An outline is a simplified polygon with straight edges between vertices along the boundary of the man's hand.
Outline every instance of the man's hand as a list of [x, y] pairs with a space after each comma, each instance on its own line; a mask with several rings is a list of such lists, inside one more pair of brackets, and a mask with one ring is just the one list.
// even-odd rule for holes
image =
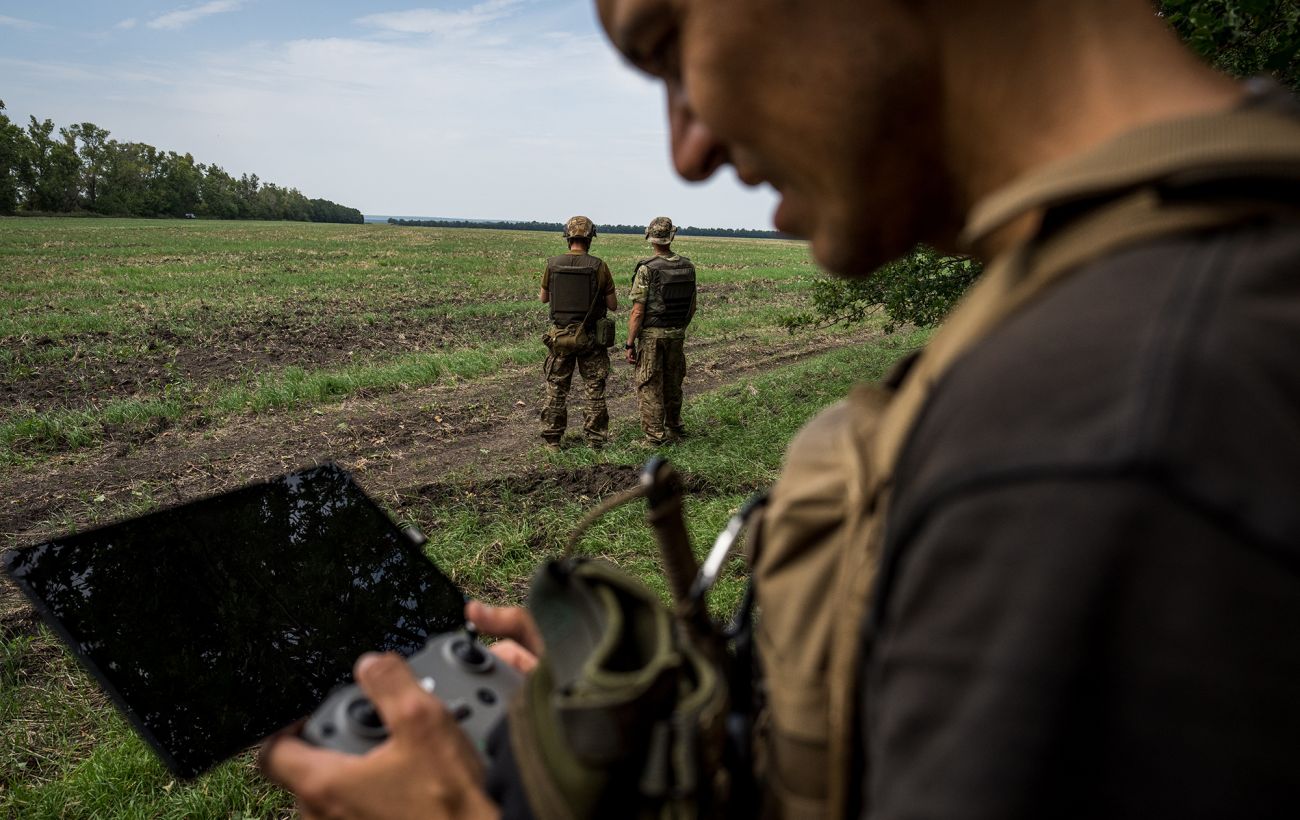
[[637, 352], [634, 346], [630, 348], [626, 348], [626, 360], [628, 364], [635, 365], [637, 362]]
[[355, 666], [356, 681], [375, 706], [389, 732], [389, 738], [363, 756], [313, 747], [287, 731], [266, 741], [259, 757], [259, 766], [268, 777], [297, 795], [303, 818], [497, 818], [500, 813], [482, 788], [483, 767], [469, 740], [442, 703], [418, 685], [405, 661], [398, 654], [364, 654]]
[[477, 601], [470, 601], [465, 607], [465, 617], [474, 624], [481, 634], [503, 639], [491, 645], [490, 650], [503, 661], [526, 676], [537, 665], [538, 657], [543, 651], [542, 641], [535, 623], [527, 610], [517, 607], [492, 607]]

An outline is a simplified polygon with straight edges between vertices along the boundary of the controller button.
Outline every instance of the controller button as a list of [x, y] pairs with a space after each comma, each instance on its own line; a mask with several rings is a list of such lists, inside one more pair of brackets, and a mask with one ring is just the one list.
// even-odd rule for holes
[[433, 677], [427, 676], [420, 679], [419, 684], [422, 689], [428, 693], [432, 694], [436, 687], [436, 682]]
[[497, 701], [497, 696], [495, 692], [486, 688], [479, 688], [476, 692], [476, 696], [480, 702], [486, 705], [494, 705]]
[[458, 700], [448, 704], [448, 708], [454, 719], [458, 722], [462, 722], [471, 716], [472, 710], [471, 706], [463, 700]]

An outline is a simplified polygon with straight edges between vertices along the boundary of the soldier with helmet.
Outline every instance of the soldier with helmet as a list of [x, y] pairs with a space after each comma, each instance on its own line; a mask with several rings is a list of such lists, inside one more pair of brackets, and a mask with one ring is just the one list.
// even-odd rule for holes
[[681, 419], [682, 385], [685, 373], [684, 344], [687, 326], [696, 311], [696, 271], [690, 260], [673, 252], [671, 245], [678, 229], [668, 217], [660, 216], [650, 222], [644, 234], [655, 254], [637, 263], [631, 293], [632, 306], [625, 348], [627, 363], [636, 365], [636, 384], [645, 441], [654, 447], [677, 440], [686, 433]]
[[550, 306], [551, 327], [543, 338], [551, 354], [546, 359], [546, 400], [540, 415], [543, 422], [542, 436], [548, 449], [558, 450], [567, 425], [567, 398], [575, 367], [584, 381], [586, 402], [584, 409], [583, 435], [588, 445], [598, 449], [607, 443], [609, 418], [605, 397], [606, 382], [610, 371], [608, 345], [613, 339], [597, 340], [596, 328], [609, 311], [617, 310], [617, 296], [611, 272], [605, 262], [589, 253], [591, 242], [596, 236], [596, 225], [586, 216], [574, 216], [566, 222], [563, 237], [568, 244], [569, 252], [548, 258], [542, 278], [539, 299]]

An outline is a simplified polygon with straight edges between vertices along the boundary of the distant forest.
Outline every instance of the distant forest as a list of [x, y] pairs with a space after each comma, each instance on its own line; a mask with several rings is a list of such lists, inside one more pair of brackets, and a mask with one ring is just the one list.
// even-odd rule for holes
[[[388, 224], [411, 227], [466, 228], [541, 231], [563, 233], [563, 222], [517, 221], [439, 220], [419, 220], [388, 218]], [[687, 226], [679, 228], [678, 235], [685, 236], [790, 239], [789, 235], [770, 230], [719, 228], [701, 228]], [[599, 224], [597, 228], [598, 233], [644, 235], [645, 226], [618, 224], [611, 225]]]
[[237, 179], [218, 166], [196, 163], [191, 155], [159, 150], [148, 144], [110, 140], [108, 131], [88, 122], [57, 129], [49, 118], [39, 123], [33, 115], [25, 129], [9, 120], [0, 101], [0, 214], [31, 213], [81, 213], [135, 217], [199, 217], [225, 219], [281, 220], [362, 224], [362, 212], [324, 199], [309, 199], [297, 190], [261, 182], [256, 175], [243, 174]]

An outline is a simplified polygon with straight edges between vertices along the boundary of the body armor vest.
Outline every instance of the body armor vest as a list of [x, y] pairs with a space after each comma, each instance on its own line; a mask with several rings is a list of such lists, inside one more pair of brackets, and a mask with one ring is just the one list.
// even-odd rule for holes
[[667, 257], [657, 256], [638, 262], [638, 267], [645, 266], [649, 270], [647, 286], [645, 327], [683, 328], [689, 323], [691, 306], [696, 293], [696, 273], [693, 265], [687, 257], [679, 257], [671, 262]]
[[562, 327], [581, 322], [586, 318], [585, 327], [592, 329], [596, 320], [606, 315], [606, 304], [599, 291], [599, 273], [602, 262], [599, 258], [585, 254], [564, 254], [552, 257], [547, 261], [550, 289], [550, 318], [554, 325]]

